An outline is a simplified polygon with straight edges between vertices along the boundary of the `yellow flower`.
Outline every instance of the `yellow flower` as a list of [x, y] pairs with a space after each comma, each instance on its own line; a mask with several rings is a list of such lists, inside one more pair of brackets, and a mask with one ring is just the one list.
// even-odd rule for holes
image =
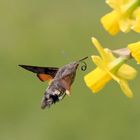
[[133, 43], [132, 43], [127, 46], [127, 48], [123, 48], [115, 50], [112, 50], [112, 53], [116, 54], [116, 55], [125, 57], [129, 58], [133, 58], [138, 62], [136, 63], [140, 64], [140, 41], [137, 42]]
[[137, 32], [140, 32], [140, 7], [138, 8], [134, 11], [133, 15], [136, 20], [132, 22], [134, 23], [133, 24], [132, 29]]
[[128, 47], [132, 56], [137, 62], [139, 65], [140, 63], [140, 40], [139, 42], [133, 43], [128, 45]]
[[[126, 57], [122, 57], [116, 58], [115, 57], [111, 52], [109, 49], [104, 49], [100, 44], [95, 38], [92, 38], [92, 41], [99, 53], [100, 53], [101, 57], [99, 56], [92, 56], [93, 63], [94, 62], [97, 66], [97, 68], [86, 75], [84, 78], [86, 85], [95, 93], [102, 89], [109, 81], [113, 79], [114, 80], [118, 83], [125, 94], [127, 96], [131, 98], [132, 96], [133, 98], [133, 94], [131, 90], [128, 85], [127, 81], [133, 79], [136, 75], [136, 70], [130, 66], [126, 64], [123, 63], [125, 63], [127, 59]], [[127, 72], [126, 70], [127, 68]]]
[[114, 35], [118, 33], [119, 31], [126, 32], [130, 31], [130, 29], [132, 29], [137, 32], [140, 32], [140, 0], [106, 0], [106, 3], [114, 10], [101, 18], [101, 22], [106, 30], [111, 34]]

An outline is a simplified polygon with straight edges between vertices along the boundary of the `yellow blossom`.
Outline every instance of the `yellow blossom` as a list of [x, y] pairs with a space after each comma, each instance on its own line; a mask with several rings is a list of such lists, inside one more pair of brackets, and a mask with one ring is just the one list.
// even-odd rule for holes
[[[109, 81], [113, 79], [114, 80], [118, 83], [125, 94], [127, 96], [131, 98], [132, 96], [133, 98], [133, 94], [131, 90], [128, 85], [128, 82], [126, 81], [133, 79], [136, 75], [136, 70], [130, 66], [126, 64], [124, 64], [128, 58], [124, 57], [122, 57], [116, 58], [109, 49], [104, 49], [100, 44], [95, 38], [92, 38], [92, 41], [96, 48], [100, 54], [100, 56], [92, 56], [93, 63], [94, 62], [97, 66], [97, 68], [86, 75], [85, 75], [84, 79], [87, 86], [95, 93], [101, 90]], [[127, 68], [127, 72], [126, 70]]]
[[140, 63], [140, 40], [139, 42], [133, 43], [128, 45], [128, 47], [132, 56], [137, 62], [139, 65]]
[[118, 33], [119, 31], [126, 32], [130, 31], [130, 29], [131, 29], [137, 32], [140, 32], [140, 0], [106, 0], [106, 2], [113, 10], [113, 11], [107, 14], [101, 18], [101, 23], [102, 23], [104, 28], [111, 34], [114, 35]]

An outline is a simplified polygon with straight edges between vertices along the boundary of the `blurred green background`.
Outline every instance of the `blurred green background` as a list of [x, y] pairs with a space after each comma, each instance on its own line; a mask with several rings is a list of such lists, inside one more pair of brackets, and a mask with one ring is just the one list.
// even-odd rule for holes
[[[111, 10], [105, 3], [105, 1], [89, 0], [0, 0], [0, 64], [1, 66], [0, 71], [1, 75], [0, 82], [1, 89], [0, 96], [0, 140], [67, 140], [112, 140], [140, 140], [140, 96], [139, 92], [140, 74], [130, 84], [135, 94], [133, 99], [128, 99], [122, 92], [116, 82], [112, 81], [98, 94], [93, 94], [86, 86], [83, 80], [83, 76], [92, 70], [95, 66], [89, 58], [87, 61], [88, 69], [84, 72], [79, 69], [77, 72], [77, 76], [72, 88], [72, 97], [65, 97], [65, 99], [54, 105], [50, 109], [42, 110], [40, 108], [40, 103], [45, 90], [47, 86], [47, 83], [43, 83], [38, 80], [35, 75], [18, 67], [18, 64], [26, 64], [44, 66], [55, 66], [59, 67], [74, 60], [97, 53], [91, 42], [91, 37], [93, 36], [97, 37], [104, 47], [115, 48], [125, 47], [128, 44], [140, 40], [140, 35], [136, 33], [132, 32], [125, 34], [120, 33], [114, 37], [110, 36], [102, 27], [100, 23], [100, 18]], [[133, 61], [131, 63], [140, 73], [140, 67]]]

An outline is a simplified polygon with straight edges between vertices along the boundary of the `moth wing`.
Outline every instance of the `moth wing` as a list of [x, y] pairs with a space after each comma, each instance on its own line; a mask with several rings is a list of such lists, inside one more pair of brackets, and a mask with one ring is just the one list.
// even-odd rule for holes
[[55, 76], [59, 68], [53, 67], [41, 67], [37, 66], [23, 65], [18, 65], [21, 67], [27, 70], [37, 74], [37, 76], [40, 80], [44, 82], [44, 81], [48, 81], [52, 80]]
[[70, 95], [71, 90], [72, 80], [70, 76], [68, 75], [64, 77], [60, 80], [60, 82], [61, 86], [66, 89], [66, 94], [69, 95]]

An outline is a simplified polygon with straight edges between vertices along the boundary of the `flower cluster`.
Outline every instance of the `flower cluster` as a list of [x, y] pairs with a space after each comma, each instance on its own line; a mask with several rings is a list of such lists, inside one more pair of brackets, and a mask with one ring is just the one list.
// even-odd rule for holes
[[[115, 50], [111, 50], [107, 48], [103, 48], [96, 38], [92, 37], [92, 41], [99, 53], [99, 55], [95, 55], [91, 56], [93, 62], [97, 67], [86, 75], [85, 75], [84, 79], [87, 86], [91, 89], [93, 93], [96, 93], [102, 89], [106, 84], [112, 80], [116, 81], [119, 85], [121, 89], [127, 97], [131, 98], [133, 97], [133, 93], [128, 84], [128, 80], [133, 80], [136, 76], [137, 75], [137, 71], [132, 67], [130, 65], [126, 64], [128, 60], [135, 59], [138, 65], [139, 63], [140, 65], [140, 41], [133, 43], [127, 45], [129, 46]], [[106, 0], [106, 3], [114, 10], [101, 18], [101, 22], [103, 26], [111, 35], [115, 35], [120, 31], [124, 32], [126, 33], [132, 29], [134, 31], [138, 33], [140, 33], [140, 0]]]
[[101, 22], [106, 30], [111, 34], [114, 35], [118, 33], [119, 31], [126, 32], [130, 31], [131, 29], [135, 31], [140, 33], [140, 0], [106, 0], [106, 2], [113, 10], [113, 11], [107, 14], [101, 18]]
[[[128, 81], [134, 79], [137, 73], [137, 71], [132, 67], [124, 63], [126, 63], [126, 62], [130, 57], [127, 56], [129, 55], [120, 55], [120, 56], [116, 58], [113, 54], [111, 50], [103, 48], [96, 38], [92, 38], [92, 41], [98, 51], [100, 55], [101, 56], [97, 56], [95, 55], [91, 56], [93, 61], [97, 67], [96, 69], [87, 74], [84, 78], [86, 85], [95, 93], [101, 90], [109, 81], [114, 80], [120, 85], [120, 87], [126, 96], [131, 97], [129, 98], [133, 97], [133, 94], [130, 88], [129, 89]], [[131, 52], [131, 50], [126, 49], [129, 53], [130, 52], [129, 56], [130, 56]], [[135, 55], [135, 52], [132, 48], [132, 54], [133, 52]], [[127, 47], [130, 48], [131, 44]], [[138, 59], [139, 62], [140, 60], [140, 59], [136, 58]], [[139, 46], [139, 50], [140, 52], [140, 48]], [[135, 48], [137, 46], [136, 44]]]

